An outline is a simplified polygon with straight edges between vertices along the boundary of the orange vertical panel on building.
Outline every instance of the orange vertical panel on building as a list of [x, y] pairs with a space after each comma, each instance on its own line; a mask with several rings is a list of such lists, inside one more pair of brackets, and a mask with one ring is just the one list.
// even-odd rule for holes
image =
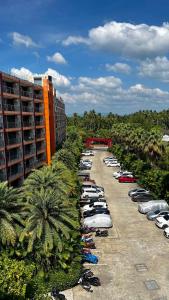
[[47, 159], [47, 163], [50, 164], [51, 160], [52, 157], [56, 150], [55, 130], [55, 120], [54, 105], [53, 86], [52, 82], [48, 82], [50, 81], [46, 78], [44, 78], [43, 81], [43, 85], [44, 105], [45, 120], [46, 128], [46, 139]]

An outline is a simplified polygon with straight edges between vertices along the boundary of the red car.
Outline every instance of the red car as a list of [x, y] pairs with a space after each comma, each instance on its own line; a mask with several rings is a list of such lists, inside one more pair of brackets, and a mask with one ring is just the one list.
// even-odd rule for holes
[[118, 181], [121, 183], [133, 183], [137, 182], [138, 179], [134, 177], [132, 177], [122, 176], [118, 178]]

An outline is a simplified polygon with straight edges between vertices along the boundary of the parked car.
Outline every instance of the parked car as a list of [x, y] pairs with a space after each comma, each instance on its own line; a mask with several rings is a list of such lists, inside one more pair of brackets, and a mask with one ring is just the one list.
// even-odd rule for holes
[[80, 205], [81, 207], [85, 205], [91, 204], [95, 202], [105, 202], [106, 204], [106, 199], [103, 197], [98, 197], [92, 196], [94, 197], [91, 197], [83, 199], [80, 200]]
[[93, 195], [97, 197], [98, 195], [98, 197], [103, 196], [104, 196], [104, 192], [102, 191], [100, 191], [96, 189], [94, 190], [95, 189], [91, 190], [84, 190], [81, 195], [81, 199], [83, 199], [88, 198], [93, 196]]
[[131, 177], [122, 175], [122, 176], [118, 178], [119, 183], [136, 183], [138, 179], [134, 177]]
[[169, 207], [166, 201], [164, 200], [153, 200], [149, 201], [145, 203], [139, 203], [138, 206], [138, 211], [141, 213], [145, 214], [149, 212], [150, 211], [156, 210], [159, 209], [169, 209]]
[[86, 150], [81, 153], [83, 156], [94, 156], [94, 152], [91, 150]]
[[166, 227], [164, 230], [164, 236], [167, 238], [169, 238], [169, 227]]
[[120, 171], [116, 173], [119, 173], [114, 176], [116, 179], [117, 179], [122, 176], [127, 176], [132, 178], [133, 177], [134, 177], [132, 173], [133, 172], [125, 171]]
[[104, 191], [104, 188], [101, 186], [99, 186], [89, 181], [85, 181], [84, 183], [83, 181], [82, 188], [86, 188], [84, 187], [88, 188], [92, 188], [93, 187], [98, 188], [103, 191]]
[[111, 157], [107, 157], [103, 159], [103, 163], [104, 162], [107, 160], [114, 159], [114, 156], [109, 156]]
[[82, 170], [91, 170], [91, 165], [83, 164], [82, 163], [79, 165], [79, 169]]
[[101, 193], [101, 196], [104, 196], [104, 191], [98, 187], [99, 188], [92, 186], [94, 187], [87, 188], [89, 187], [83, 187], [82, 189], [82, 193], [87, 191], [90, 192], [91, 191], [92, 192]]
[[105, 202], [95, 202], [90, 204], [89, 204], [82, 207], [81, 210], [82, 212], [87, 211], [89, 211], [95, 208], [107, 208], [107, 203]]
[[111, 216], [106, 214], [98, 214], [91, 217], [88, 217], [84, 218], [83, 222], [83, 226], [85, 226], [97, 228], [111, 228], [113, 226]]
[[108, 162], [107, 165], [107, 167], [120, 167], [120, 163], [116, 162]]
[[117, 163], [118, 162], [117, 159], [108, 159], [110, 160], [106, 160], [105, 163], [106, 165], [110, 163]]
[[90, 180], [90, 173], [86, 171], [80, 171], [76, 174], [78, 174], [78, 178], [79, 177], [83, 180]]
[[152, 194], [141, 193], [139, 194], [134, 195], [131, 197], [132, 201], [137, 202], [146, 202], [152, 200], [154, 199], [152, 198], [154, 198]]
[[169, 215], [165, 215], [167, 216], [157, 217], [155, 223], [159, 228], [164, 229], [168, 227], [169, 227]]
[[142, 188], [136, 188], [134, 189], [133, 189], [128, 192], [128, 196], [132, 197], [133, 196], [140, 194], [143, 194], [141, 193], [146, 194], [150, 194], [150, 191]]
[[163, 210], [158, 209], [157, 210], [151, 211], [147, 213], [147, 219], [150, 220], [154, 220], [158, 217], [169, 215], [169, 210], [165, 210], [161, 209]]
[[84, 163], [88, 163], [92, 164], [92, 160], [88, 159], [81, 159], [80, 162]]
[[85, 211], [83, 214], [83, 218], [93, 216], [97, 214], [108, 214], [109, 216], [110, 212], [107, 208], [99, 208], [97, 209], [93, 209], [90, 211]]

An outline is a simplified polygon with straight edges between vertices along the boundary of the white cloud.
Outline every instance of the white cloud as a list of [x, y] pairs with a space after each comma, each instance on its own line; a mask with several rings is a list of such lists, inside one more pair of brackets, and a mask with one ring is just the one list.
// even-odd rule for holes
[[139, 69], [139, 75], [143, 77], [148, 77], [158, 79], [164, 82], [169, 82], [169, 60], [166, 58], [168, 57], [157, 57], [154, 59], [146, 59], [146, 60], [141, 62]]
[[155, 56], [162, 55], [169, 52], [169, 23], [164, 23], [160, 26], [150, 26], [146, 24], [142, 24], [136, 25], [129, 23], [122, 23], [113, 21], [105, 24], [106, 25], [93, 28], [89, 31], [88, 37], [82, 37], [70, 36], [65, 40], [63, 42], [64, 45], [77, 44], [84, 43], [82, 44], [87, 44], [93, 49], [106, 51], [110, 53], [114, 53], [129, 57], [142, 58], [151, 57]]
[[126, 74], [130, 74], [131, 72], [131, 68], [128, 64], [124, 63], [116, 63], [112, 65], [110, 64], [106, 64], [105, 66], [107, 70], [108, 71], [112, 71]]
[[75, 45], [83, 43], [84, 44], [89, 45], [90, 43], [91, 42], [87, 39], [80, 36], [69, 36], [69, 37], [64, 40], [63, 40], [62, 44], [65, 46], [68, 46], [72, 44], [76, 44]]
[[51, 56], [47, 56], [47, 60], [51, 62], [53, 62], [57, 64], [67, 64], [67, 62], [61, 53], [57, 52], [55, 53]]
[[38, 44], [33, 41], [32, 38], [26, 35], [23, 35], [17, 32], [13, 32], [12, 34], [11, 32], [12, 41], [13, 45], [17, 46], [21, 46], [20, 45], [27, 47], [25, 48], [38, 47], [39, 47]]
[[35, 76], [50, 75], [52, 76], [54, 85], [56, 88], [57, 89], [58, 87], [61, 88], [70, 86], [70, 80], [65, 76], [56, 71], [56, 70], [48, 68], [48, 70], [43, 74], [32, 73], [31, 71], [23, 67], [19, 69], [13, 68], [11, 70], [11, 74], [17, 76], [17, 77], [25, 79], [30, 81], [33, 82], [33, 77]]

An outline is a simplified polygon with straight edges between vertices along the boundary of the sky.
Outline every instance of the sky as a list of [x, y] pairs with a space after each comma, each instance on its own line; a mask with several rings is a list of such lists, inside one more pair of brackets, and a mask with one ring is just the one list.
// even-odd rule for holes
[[77, 113], [81, 114], [85, 111], [93, 109], [97, 112], [106, 113], [128, 114], [139, 110], [148, 109], [160, 111], [169, 108], [169, 14], [169, 0], [144, 0], [140, 1], [128, 0], [31, 0], [5, 0], [0, 5], [0, 70], [28, 80], [33, 80], [33, 75], [44, 74], [52, 75], [54, 84], [57, 91], [57, 95], [62, 97], [65, 102], [67, 114]]

